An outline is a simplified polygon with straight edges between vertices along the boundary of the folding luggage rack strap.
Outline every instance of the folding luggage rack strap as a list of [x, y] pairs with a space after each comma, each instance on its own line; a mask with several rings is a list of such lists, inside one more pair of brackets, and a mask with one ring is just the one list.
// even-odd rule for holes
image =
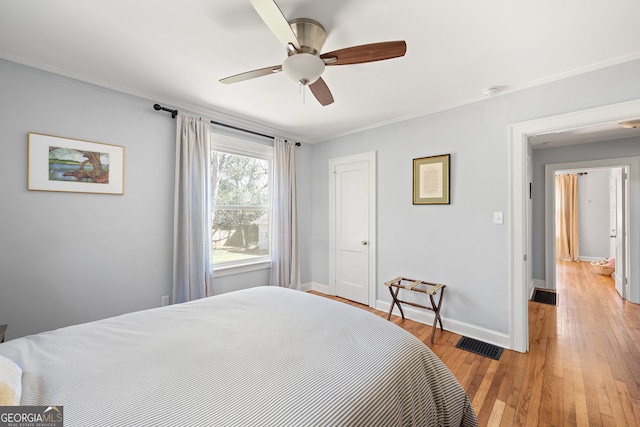
[[[438, 322], [442, 332], [443, 328], [440, 312], [440, 308], [443, 300], [444, 292], [446, 285], [432, 283], [420, 280], [416, 280], [403, 277], [398, 277], [385, 283], [392, 297], [393, 301], [390, 307], [387, 320], [390, 320], [394, 306], [397, 306], [404, 321], [405, 317], [401, 304], [402, 303], [429, 310], [434, 311], [434, 320], [432, 328], [431, 343], [434, 344], [434, 337]], [[397, 297], [401, 289], [416, 292], [423, 293], [429, 296], [431, 306], [422, 305], [409, 301], [402, 300]], [[437, 304], [433, 296], [439, 293]]]

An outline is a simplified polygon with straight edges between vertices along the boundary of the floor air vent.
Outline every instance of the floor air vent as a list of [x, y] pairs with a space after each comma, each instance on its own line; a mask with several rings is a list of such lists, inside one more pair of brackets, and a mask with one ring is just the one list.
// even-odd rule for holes
[[535, 302], [551, 305], [557, 305], [557, 296], [556, 292], [548, 291], [539, 289], [535, 289], [531, 300]]
[[458, 348], [486, 357], [496, 360], [499, 360], [503, 350], [503, 348], [467, 337], [462, 337], [456, 346]]

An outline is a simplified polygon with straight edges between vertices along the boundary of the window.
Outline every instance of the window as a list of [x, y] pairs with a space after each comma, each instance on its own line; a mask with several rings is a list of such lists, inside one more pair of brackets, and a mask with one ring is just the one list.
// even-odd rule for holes
[[214, 268], [222, 266], [231, 266], [252, 262], [269, 261], [269, 230], [270, 186], [272, 147], [212, 133], [211, 171], [212, 239], [212, 253]]

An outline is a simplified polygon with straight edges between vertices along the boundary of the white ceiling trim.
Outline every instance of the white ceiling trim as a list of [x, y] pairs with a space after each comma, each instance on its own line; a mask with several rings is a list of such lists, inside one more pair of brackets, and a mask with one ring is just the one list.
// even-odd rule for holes
[[[570, 71], [523, 84], [507, 86], [500, 90], [498, 94], [492, 97], [499, 96], [524, 90], [572, 77], [582, 75], [587, 73], [630, 62], [640, 59], [640, 54], [629, 55]], [[390, 120], [377, 123], [373, 125], [334, 135], [331, 139], [381, 127], [413, 119], [430, 115], [478, 102], [490, 98], [483, 95], [479, 96], [433, 109], [426, 110], [413, 114], [400, 117]], [[311, 143], [323, 141], [321, 140], [311, 141]]]
[[[158, 97], [151, 94], [90, 77], [28, 59], [0, 52], [0, 58], [12, 62], [83, 82], [129, 95], [148, 100], [153, 103], [158, 103], [165, 107], [175, 109], [182, 112], [197, 115], [201, 115], [230, 125], [239, 127], [256, 132], [268, 134], [299, 142], [304, 142], [299, 135], [292, 135], [284, 133], [280, 130], [264, 125], [258, 123], [252, 120], [247, 120], [242, 118], [178, 101], [171, 99]], [[153, 109], [152, 104], [149, 109]]]
[[[173, 99], [162, 99], [151, 94], [115, 84], [21, 57], [0, 52], [0, 58], [37, 69], [130, 95], [144, 99], [186, 112], [198, 114], [217, 120], [223, 121], [227, 124], [244, 128], [255, 132], [271, 134], [295, 141], [313, 144], [410, 120], [449, 110], [484, 100], [490, 98], [482, 95], [440, 107], [419, 112], [376, 123], [372, 125], [358, 128], [319, 139], [306, 139], [300, 135], [290, 134], [252, 120], [189, 104]], [[633, 61], [640, 60], [640, 54], [632, 54], [596, 64], [547, 77], [523, 84], [503, 87], [495, 97], [528, 89], [561, 80]]]

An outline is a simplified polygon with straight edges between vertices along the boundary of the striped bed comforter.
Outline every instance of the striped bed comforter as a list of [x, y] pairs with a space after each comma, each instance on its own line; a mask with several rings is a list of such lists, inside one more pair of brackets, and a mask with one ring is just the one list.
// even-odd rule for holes
[[401, 328], [371, 313], [331, 300], [297, 291], [271, 287], [257, 287], [182, 304], [137, 312], [13, 340], [0, 345], [0, 353], [18, 363], [23, 369], [21, 405], [63, 405], [65, 426], [423, 426], [477, 426], [476, 417], [466, 394], [448, 368], [419, 340]]

